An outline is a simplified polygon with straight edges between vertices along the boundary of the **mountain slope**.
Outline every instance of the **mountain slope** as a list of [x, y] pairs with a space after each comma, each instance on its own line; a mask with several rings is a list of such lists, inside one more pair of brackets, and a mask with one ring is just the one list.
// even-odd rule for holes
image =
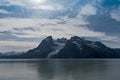
[[39, 45], [38, 47], [28, 51], [25, 55], [24, 53], [23, 56], [31, 58], [46, 58], [49, 54], [50, 53], [55, 49], [52, 47], [58, 46], [55, 44], [54, 43], [52, 36], [49, 36], [43, 40]]

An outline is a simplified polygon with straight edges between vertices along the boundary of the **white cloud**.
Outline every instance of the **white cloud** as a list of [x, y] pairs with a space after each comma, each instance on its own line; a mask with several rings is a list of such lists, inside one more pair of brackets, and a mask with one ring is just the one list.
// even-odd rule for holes
[[32, 9], [38, 9], [51, 11], [60, 10], [64, 9], [63, 8], [63, 6], [59, 5], [55, 4], [57, 5], [50, 5], [46, 4], [48, 5], [43, 5], [33, 6]]
[[0, 13], [5, 14], [10, 14], [12, 13], [8, 11], [3, 9], [0, 9]]
[[27, 27], [36, 27], [36, 26], [40, 27], [42, 25], [50, 23], [51, 24], [55, 24], [60, 21], [56, 19], [52, 20], [46, 19], [32, 18], [2, 18], [4, 19], [0, 19], [0, 25], [1, 23], [0, 30], [0, 31], [11, 30], [13, 30], [11, 29], [18, 27], [16, 28]]
[[59, 10], [63, 9], [63, 6], [59, 4], [56, 3], [52, 4], [47, 3], [47, 0], [4, 0], [8, 2], [8, 4], [6, 4], [6, 6], [15, 5], [24, 7], [30, 9], [35, 9], [48, 10], [48, 11], [51, 10], [51, 11], [54, 10], [52, 11]]
[[80, 28], [72, 26], [68, 26], [64, 25], [65, 26], [61, 25], [56, 25], [58, 26], [48, 26], [39, 28], [39, 30], [37, 31], [23, 31], [22, 33], [26, 34], [24, 35], [15, 34], [15, 36], [22, 38], [29, 38], [34, 37], [32, 38], [38, 37], [38, 38], [43, 36], [47, 36], [51, 35], [55, 37], [55, 38], [62, 37], [67, 37], [68, 38], [75, 35], [79, 36], [92, 37], [98, 37], [104, 35], [101, 33], [88, 30], [90, 29], [79, 27]]
[[111, 17], [112, 18], [116, 20], [116, 21], [120, 21], [120, 7], [119, 7], [115, 10], [114, 10], [110, 13]]
[[[109, 39], [110, 41], [110, 37], [106, 37], [105, 33], [99, 32], [94, 31], [89, 29], [86, 27], [84, 27], [90, 23], [86, 21], [82, 18], [63, 18], [62, 17], [62, 21], [64, 21], [65, 21], [65, 24], [58, 24], [61, 20], [58, 19], [47, 19], [31, 18], [24, 18], [26, 19], [20, 18], [7, 18], [5, 19], [0, 19], [0, 24], [2, 24], [0, 28], [0, 31], [11, 31], [12, 35], [13, 35], [20, 38], [38, 38], [51, 35], [55, 37], [55, 38], [64, 37], [68, 37], [68, 38], [75, 35], [79, 36], [90, 37], [106, 38], [106, 40]], [[26, 29], [24, 31], [24, 27], [25, 28], [33, 28], [34, 30], [34, 31], [30, 29], [26, 30]], [[22, 30], [15, 30], [14, 28], [20, 29]], [[18, 33], [22, 33], [22, 35], [20, 34], [15, 34]], [[20, 28], [23, 28], [23, 29], [22, 29]], [[3, 33], [2, 35], [4, 35]], [[53, 25], [50, 25], [51, 24]]]
[[96, 7], [94, 7], [94, 6], [90, 4], [87, 4], [81, 8], [79, 15], [83, 15], [87, 16], [96, 15], [97, 11]]
[[[104, 35], [101, 33], [97, 32], [87, 29], [89, 28], [83, 27], [82, 26], [89, 24], [83, 20], [83, 21], [77, 18], [71, 19], [63, 19], [67, 22], [64, 24], [57, 24], [62, 20], [54, 19], [42, 19], [30, 18], [32, 19], [28, 18], [27, 19], [15, 18], [10, 18], [8, 19], [0, 19], [0, 24], [2, 24], [1, 28], [0, 26], [0, 31], [11, 31], [12, 34], [17, 37], [24, 38], [37, 38], [35, 37], [39, 38], [39, 37], [52, 35], [57, 38], [58, 37], [70, 37], [74, 35], [89, 37], [98, 37]], [[23, 27], [29, 27], [34, 28], [35, 31], [29, 30], [23, 30], [21, 31], [22, 30], [18, 31], [13, 29], [16, 28], [21, 28]], [[18, 34], [15, 33], [22, 33], [22, 35]], [[53, 25], [48, 25], [51, 24]]]

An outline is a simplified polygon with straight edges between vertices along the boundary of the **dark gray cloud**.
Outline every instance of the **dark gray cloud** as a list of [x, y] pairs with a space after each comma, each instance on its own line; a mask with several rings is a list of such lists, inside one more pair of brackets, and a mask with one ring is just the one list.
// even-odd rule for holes
[[[120, 13], [119, 9], [120, 5], [120, 1], [118, 0], [103, 0], [101, 4], [99, 5], [101, 6], [96, 6], [98, 10], [97, 14], [96, 15], [87, 17], [87, 21], [88, 20], [90, 24], [89, 23], [88, 28], [92, 29], [96, 31], [104, 32], [109, 35], [118, 36], [119, 38], [120, 30], [120, 21], [115, 18], [114, 17], [114, 16], [119, 18], [120, 16], [120, 15], [119, 11]], [[110, 14], [114, 13], [114, 15], [113, 16]]]
[[108, 15], [105, 14], [103, 15], [97, 15], [89, 17], [88, 18], [87, 20], [90, 22], [90, 25], [87, 26], [91, 29], [94, 29], [96, 31], [106, 32], [108, 34], [112, 33], [110, 34], [119, 33], [120, 31], [120, 22], [117, 21], [113, 19], [107, 14]]

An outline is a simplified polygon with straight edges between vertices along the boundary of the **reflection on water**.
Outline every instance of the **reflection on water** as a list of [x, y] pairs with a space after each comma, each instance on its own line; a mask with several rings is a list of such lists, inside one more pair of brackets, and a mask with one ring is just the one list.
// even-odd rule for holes
[[120, 78], [120, 60], [19, 60], [17, 61], [13, 60], [7, 61], [4, 60], [0, 61], [0, 80], [119, 80]]

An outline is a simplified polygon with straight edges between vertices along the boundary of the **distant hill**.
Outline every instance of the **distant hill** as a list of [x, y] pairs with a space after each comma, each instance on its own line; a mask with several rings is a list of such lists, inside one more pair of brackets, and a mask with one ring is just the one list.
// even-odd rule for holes
[[0, 56], [0, 58], [57, 58], [61, 59], [62, 58], [66, 59], [71, 58], [120, 58], [120, 49], [113, 49], [109, 47], [108, 47], [102, 43], [98, 41], [91, 41], [87, 40], [84, 38], [83, 38], [76, 36], [70, 38], [69, 40], [65, 38], [63, 38], [55, 40], [51, 37], [53, 36], [49, 36], [43, 40], [36, 48], [30, 50], [25, 53], [12, 55], [4, 55]]

